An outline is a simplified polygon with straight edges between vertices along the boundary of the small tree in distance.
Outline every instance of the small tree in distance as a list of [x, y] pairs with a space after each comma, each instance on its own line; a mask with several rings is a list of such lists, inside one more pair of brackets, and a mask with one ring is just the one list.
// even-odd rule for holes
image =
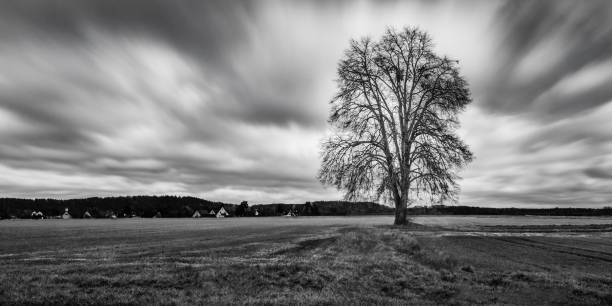
[[329, 118], [333, 133], [322, 145], [322, 163], [318, 177], [320, 181], [346, 191], [345, 199], [372, 198], [378, 199], [383, 195], [392, 200], [395, 206], [395, 225], [407, 224], [407, 204], [422, 192], [432, 197], [454, 198], [458, 189], [456, 170], [471, 161], [473, 156], [468, 147], [454, 132], [459, 125], [457, 116], [471, 101], [467, 82], [459, 73], [457, 62], [434, 54], [430, 37], [424, 32], [416, 28], [406, 28], [399, 32], [389, 28], [378, 43], [366, 37], [358, 41], [353, 40], [338, 66], [338, 91], [331, 103], [331, 114]]
[[248, 202], [246, 201], [242, 201], [238, 207], [236, 208], [235, 215], [238, 216], [244, 216], [247, 214], [248, 210]]

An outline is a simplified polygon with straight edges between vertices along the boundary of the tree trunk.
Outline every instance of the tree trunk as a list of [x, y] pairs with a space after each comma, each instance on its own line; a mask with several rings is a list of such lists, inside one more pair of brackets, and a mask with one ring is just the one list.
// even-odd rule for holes
[[407, 201], [403, 199], [399, 198], [401, 199], [396, 200], [395, 207], [395, 216], [394, 225], [406, 225], [408, 224], [407, 213]]

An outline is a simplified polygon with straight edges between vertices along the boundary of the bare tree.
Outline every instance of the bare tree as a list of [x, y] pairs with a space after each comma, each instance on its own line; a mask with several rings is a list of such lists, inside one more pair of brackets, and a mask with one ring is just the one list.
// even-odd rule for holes
[[468, 147], [454, 132], [459, 125], [457, 116], [471, 101], [467, 82], [459, 73], [456, 61], [434, 54], [430, 37], [424, 32], [416, 28], [407, 28], [399, 32], [389, 28], [380, 41], [375, 42], [368, 38], [357, 41], [353, 40], [338, 67], [338, 92], [331, 102], [331, 114], [329, 118], [334, 133], [323, 143], [322, 165], [318, 176], [321, 182], [346, 190], [346, 199], [368, 198], [385, 196], [395, 204], [395, 224], [407, 224], [407, 206], [419, 193], [442, 198], [454, 198], [458, 189], [456, 171], [472, 160], [473, 156]]

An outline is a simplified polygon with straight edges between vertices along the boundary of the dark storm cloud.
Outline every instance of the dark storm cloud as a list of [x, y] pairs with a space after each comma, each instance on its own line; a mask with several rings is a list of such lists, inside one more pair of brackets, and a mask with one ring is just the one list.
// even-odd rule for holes
[[[612, 4], [608, 1], [508, 1], [499, 10], [497, 15], [499, 34], [498, 56], [490, 62], [496, 68], [494, 75], [486, 85], [487, 89], [482, 103], [491, 110], [515, 113], [528, 113], [535, 117], [551, 120], [572, 116], [607, 103], [612, 97], [612, 91], [609, 85], [612, 80], [609, 67], [602, 73], [587, 73], [602, 65], [609, 65], [612, 58]], [[567, 90], [563, 87], [573, 87]]]

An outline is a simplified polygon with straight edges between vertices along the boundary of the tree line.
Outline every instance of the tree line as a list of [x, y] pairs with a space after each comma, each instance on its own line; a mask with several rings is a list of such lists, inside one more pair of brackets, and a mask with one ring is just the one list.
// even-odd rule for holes
[[204, 211], [219, 210], [222, 206], [227, 212], [235, 210], [235, 205], [218, 202], [214, 202], [194, 197], [162, 196], [125, 196], [121, 197], [96, 197], [76, 199], [30, 199], [4, 198], [0, 199], [0, 218], [29, 218], [33, 211], [41, 212], [48, 217], [62, 215], [67, 208], [69, 213], [73, 218], [81, 218], [87, 211], [93, 218], [101, 218], [114, 216], [121, 217], [127, 216], [150, 217], [158, 216], [169, 217], [181, 217], [192, 216], [196, 209]]
[[525, 215], [548, 216], [612, 216], [612, 207], [594, 208], [574, 208], [570, 207], [566, 208], [513, 208], [494, 208], [484, 207], [462, 206], [453, 206], [436, 205], [432, 206], [424, 206], [412, 207], [408, 209], [409, 215]]
[[31, 218], [33, 212], [41, 212], [46, 218], [61, 216], [67, 209], [72, 218], [82, 218], [86, 212], [93, 218], [128, 217], [167, 217], [171, 218], [186, 217], [192, 217], [197, 210], [202, 217], [209, 216], [211, 210], [216, 212], [222, 208], [231, 216], [277, 216], [290, 214], [308, 216], [331, 215], [352, 215], [389, 214], [393, 212], [393, 208], [369, 202], [324, 201], [307, 202], [303, 204], [260, 204], [249, 206], [246, 200], [238, 205], [227, 203], [210, 201], [194, 197], [164, 196], [124, 196], [122, 197], [96, 197], [76, 199], [34, 199], [0, 198], [0, 219], [17, 218]]
[[[57, 199], [34, 199], [0, 198], [0, 219], [17, 218], [31, 218], [33, 212], [41, 212], [44, 217], [61, 216], [67, 208], [72, 218], [82, 218], [87, 211], [92, 218], [109, 218], [113, 215], [120, 217], [192, 217], [196, 210], [203, 216], [207, 216], [211, 210], [216, 212], [222, 207], [232, 216], [244, 217], [249, 216], [280, 216], [290, 214], [300, 216], [337, 216], [360, 215], [390, 215], [394, 213], [394, 208], [372, 202], [326, 201], [315, 201], [302, 204], [288, 204], [284, 203], [248, 205], [248, 201], [244, 201], [238, 205], [227, 203], [210, 201], [194, 197], [164, 196], [126, 196], [122, 197], [97, 197], [61, 200]], [[484, 207], [432, 205], [434, 206], [420, 206], [408, 208], [407, 215], [527, 215], [550, 216], [612, 216], [612, 207], [594, 208], [501, 208]]]

